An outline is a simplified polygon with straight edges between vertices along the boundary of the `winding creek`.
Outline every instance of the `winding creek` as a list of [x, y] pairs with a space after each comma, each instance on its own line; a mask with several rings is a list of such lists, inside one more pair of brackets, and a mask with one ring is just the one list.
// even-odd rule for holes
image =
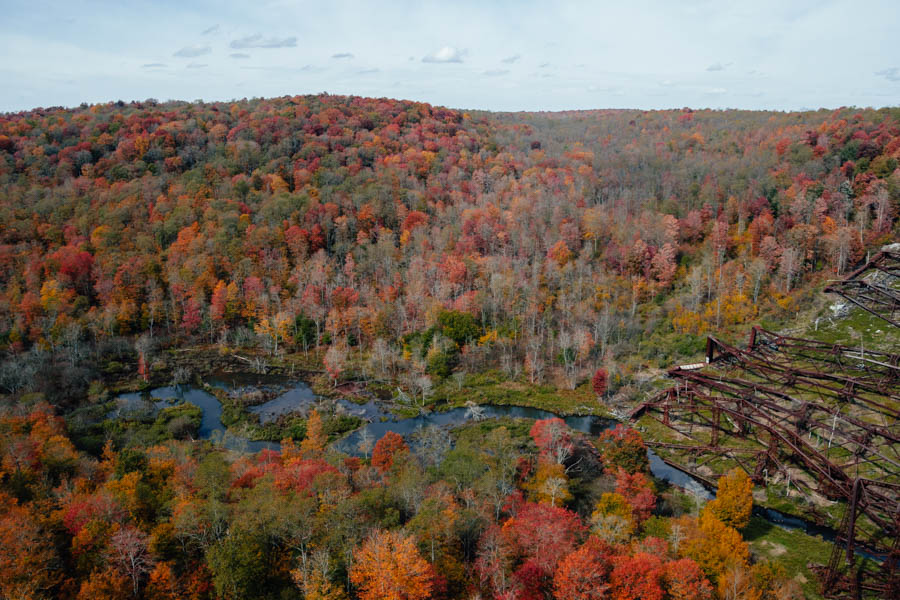
[[[116, 397], [118, 408], [107, 416], [115, 418], [141, 406], [146, 410], [149, 402], [155, 411], [184, 401], [202, 408], [202, 419], [198, 437], [212, 440], [230, 449], [246, 452], [257, 452], [264, 449], [279, 450], [280, 443], [251, 440], [229, 433], [222, 422], [222, 405], [213, 394], [192, 385], [158, 387], [145, 394], [138, 392], [122, 394]], [[421, 428], [456, 426], [473, 418], [467, 408], [456, 408], [442, 412], [434, 412], [410, 418], [396, 419], [373, 400], [362, 405], [339, 399], [335, 401], [338, 410], [363, 418], [367, 424], [334, 443], [335, 448], [349, 454], [359, 454], [358, 446], [364, 430], [373, 442], [389, 431], [408, 437]], [[282, 390], [274, 399], [248, 409], [258, 415], [262, 423], [270, 422], [282, 415], [311, 408], [318, 400], [307, 384], [293, 380], [274, 381], [274, 389]], [[714, 496], [703, 484], [686, 473], [666, 463], [652, 451], [648, 450], [650, 470], [654, 476], [703, 499], [709, 499]], [[837, 533], [834, 529], [820, 525], [770, 509], [754, 506], [754, 514], [779, 527], [789, 530], [800, 530], [811, 535], [818, 535], [827, 541], [835, 541]], [[273, 384], [269, 377], [262, 381], [254, 375], [218, 375], [206, 381], [210, 386], [236, 394], [245, 389], [258, 389]], [[551, 412], [533, 408], [499, 405], [482, 405], [482, 418], [498, 418], [545, 419], [558, 416]], [[595, 435], [616, 425], [616, 420], [589, 416], [562, 417], [570, 429]], [[878, 560], [878, 557], [857, 549], [860, 555]]]

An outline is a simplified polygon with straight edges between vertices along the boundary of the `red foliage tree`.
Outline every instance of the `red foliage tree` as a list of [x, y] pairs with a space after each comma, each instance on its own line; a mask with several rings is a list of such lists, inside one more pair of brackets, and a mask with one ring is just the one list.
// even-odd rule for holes
[[541, 456], [547, 460], [560, 464], [564, 463], [572, 454], [574, 446], [566, 424], [562, 419], [558, 418], [535, 420], [530, 431], [530, 435], [541, 452]]
[[614, 429], [603, 431], [595, 442], [603, 458], [604, 466], [608, 469], [622, 469], [629, 473], [647, 470], [649, 465], [646, 446], [638, 432], [631, 428], [618, 424]]
[[138, 359], [138, 374], [144, 382], [149, 381], [149, 372], [146, 361], [145, 357], [144, 352], [140, 352]]
[[517, 515], [505, 523], [503, 530], [521, 557], [536, 564], [546, 576], [551, 576], [555, 570], [559, 559], [573, 551], [585, 533], [585, 528], [577, 514], [565, 509], [546, 504], [526, 502], [519, 509]]
[[310, 493], [309, 489], [315, 478], [324, 473], [328, 473], [339, 474], [339, 470], [322, 460], [316, 459], [295, 461], [277, 472], [275, 476], [275, 483], [278, 488], [285, 491], [291, 490], [297, 493]]
[[401, 436], [394, 432], [388, 431], [375, 445], [372, 454], [372, 458], [371, 462], [372, 466], [383, 472], [388, 471], [393, 464], [396, 454], [404, 452], [408, 452], [409, 448]]
[[598, 368], [592, 377], [591, 384], [592, 382], [592, 388], [594, 392], [598, 397], [602, 397], [606, 393], [608, 385], [608, 371], [604, 368]]
[[656, 505], [656, 497], [651, 481], [641, 472], [630, 474], [623, 469], [619, 469], [616, 476], [616, 493], [620, 494], [632, 508], [632, 513], [638, 524], [650, 517]]
[[182, 318], [181, 326], [183, 331], [188, 335], [194, 334], [202, 322], [202, 317], [200, 313], [200, 304], [192, 297], [186, 301]]
[[663, 565], [660, 557], [644, 553], [638, 553], [632, 556], [622, 555], [613, 558], [613, 567], [610, 578], [612, 600], [662, 600], [664, 596], [662, 585]]

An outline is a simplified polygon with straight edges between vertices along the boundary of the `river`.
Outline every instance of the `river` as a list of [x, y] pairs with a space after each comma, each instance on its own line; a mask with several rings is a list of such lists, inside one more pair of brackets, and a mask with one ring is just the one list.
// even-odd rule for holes
[[[115, 418], [128, 409], [143, 403], [145, 410], [148, 402], [157, 410], [178, 402], [190, 402], [204, 411], [198, 437], [212, 440], [230, 449], [246, 452], [257, 452], [264, 449], [279, 450], [280, 443], [264, 441], [254, 441], [228, 433], [221, 420], [222, 406], [213, 394], [193, 386], [167, 386], [153, 389], [149, 394], [133, 393], [122, 394], [116, 398], [120, 407], [108, 415]], [[374, 442], [390, 431], [408, 437], [418, 430], [427, 427], [449, 427], [461, 424], [474, 418], [471, 411], [465, 408], [456, 408], [441, 412], [433, 412], [410, 418], [396, 419], [374, 401], [361, 405], [338, 398], [335, 409], [366, 419], [369, 423], [333, 444], [335, 448], [349, 454], [358, 454], [358, 444], [364, 430]], [[302, 382], [281, 380], [273, 384], [282, 388], [274, 399], [248, 409], [260, 416], [260, 422], [268, 422], [283, 414], [311, 408], [317, 402], [317, 398], [308, 385]], [[654, 476], [705, 500], [711, 499], [713, 495], [703, 484], [686, 473], [666, 463], [652, 451], [648, 450], [649, 467]], [[769, 509], [754, 506], [754, 514], [777, 526], [790, 530], [800, 530], [812, 535], [818, 535], [827, 541], [835, 541], [836, 530]], [[535, 408], [499, 405], [481, 405], [479, 418], [517, 418], [537, 420], [556, 417], [555, 413]], [[272, 385], [274, 380], [247, 375], [215, 376], [207, 381], [209, 385], [232, 393]], [[571, 429], [593, 435], [616, 426], [616, 420], [590, 416], [571, 416], [562, 418]], [[858, 550], [858, 554], [878, 560], [876, 556]]]

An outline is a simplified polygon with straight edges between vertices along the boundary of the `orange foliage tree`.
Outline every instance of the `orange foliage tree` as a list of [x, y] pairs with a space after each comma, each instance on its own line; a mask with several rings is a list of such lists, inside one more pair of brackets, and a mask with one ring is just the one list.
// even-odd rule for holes
[[[52, 545], [44, 543], [44, 534], [26, 509], [13, 505], [11, 509], [0, 518], [0, 598], [25, 598], [38, 597], [55, 582], [50, 568], [55, 558], [55, 554]], [[0, 512], [4, 503], [14, 503], [12, 499], [0, 492]]]
[[147, 585], [144, 592], [144, 597], [148, 600], [176, 600], [180, 598], [176, 579], [171, 567], [168, 563], [160, 562], [155, 567], [150, 573]]
[[359, 588], [359, 596], [361, 600], [422, 600], [431, 597], [431, 566], [419, 555], [413, 536], [406, 536], [400, 531], [376, 531], [366, 540], [357, 554], [356, 561], [350, 573], [351, 582]]
[[697, 563], [689, 558], [685, 558], [668, 562], [665, 567], [664, 578], [668, 597], [672, 600], [711, 600], [714, 596], [712, 587]]
[[596, 445], [602, 456], [605, 468], [612, 469], [622, 469], [629, 473], [648, 470], [649, 464], [647, 453], [647, 449], [639, 433], [633, 429], [619, 424], [615, 428], [602, 432], [595, 441]]
[[327, 435], [324, 431], [321, 416], [317, 410], [312, 410], [308, 417], [306, 427], [306, 435], [300, 446], [301, 452], [305, 455], [311, 455], [315, 456], [321, 453], [324, 449], [327, 443]]
[[595, 537], [591, 536], [586, 543], [576, 550], [563, 558], [558, 565], [553, 580], [554, 599], [559, 600], [603, 600], [609, 597], [609, 575], [612, 567], [611, 562], [612, 550], [602, 542]]
[[126, 600], [132, 596], [131, 583], [126, 575], [112, 568], [102, 571], [96, 571], [91, 574], [90, 578], [82, 583], [77, 598], [79, 600]]
[[386, 472], [393, 464], [395, 455], [400, 452], [408, 452], [408, 447], [402, 437], [396, 433], [388, 431], [376, 444], [373, 450], [371, 464], [382, 472]]

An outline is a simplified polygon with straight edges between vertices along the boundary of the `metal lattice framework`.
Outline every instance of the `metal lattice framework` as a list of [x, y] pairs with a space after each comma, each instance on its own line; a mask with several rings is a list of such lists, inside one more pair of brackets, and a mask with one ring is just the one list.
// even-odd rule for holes
[[[710, 336], [707, 345], [707, 368], [677, 368], [668, 372], [675, 386], [656, 395], [633, 411], [632, 417], [645, 413], [679, 434], [684, 443], [652, 443], [648, 445], [691, 453], [705, 462], [727, 455], [760, 483], [771, 471], [789, 475], [788, 483], [810, 497], [817, 496], [846, 502], [847, 507], [829, 563], [821, 570], [823, 589], [831, 597], [900, 598], [900, 452], [900, 354], [876, 352], [780, 335], [757, 327], [752, 330], [747, 350], [733, 347]], [[855, 548], [884, 557], [880, 563], [867, 562], [848, 575], [846, 566], [855, 564]], [[789, 478], [799, 471], [806, 476]]]
[[843, 280], [830, 284], [824, 292], [837, 294], [874, 315], [885, 320], [896, 327], [900, 327], [900, 251], [884, 250], [878, 253]]

